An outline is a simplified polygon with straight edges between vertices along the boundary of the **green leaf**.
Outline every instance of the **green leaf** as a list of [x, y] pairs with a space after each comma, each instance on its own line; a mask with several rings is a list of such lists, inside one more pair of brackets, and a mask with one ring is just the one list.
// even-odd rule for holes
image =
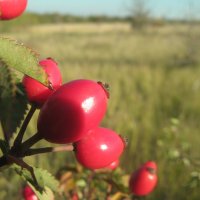
[[48, 85], [48, 78], [46, 74], [43, 69], [39, 67], [38, 60], [38, 56], [33, 50], [14, 40], [9, 39], [0, 37], [0, 61], [5, 65], [31, 77], [37, 80], [45, 85]]
[[188, 182], [186, 186], [186, 188], [191, 189], [200, 188], [200, 172], [196, 171], [192, 171], [194, 172], [191, 172], [189, 181]]
[[12, 69], [4, 65], [0, 67], [0, 115], [0, 119], [2, 126], [2, 127], [6, 141], [8, 142], [12, 136], [16, 131], [16, 129], [20, 126], [28, 107], [28, 102], [23, 88], [22, 83], [17, 80], [15, 73]]
[[9, 150], [9, 146], [7, 142], [4, 140], [0, 139], [0, 148], [3, 154], [7, 154]]
[[[20, 169], [22, 168], [16, 165], [13, 165], [14, 170], [26, 181], [33, 187], [38, 191], [36, 192], [41, 194], [40, 195], [46, 194], [45, 189], [46, 188], [48, 188], [53, 191], [56, 192], [58, 191], [59, 182], [56, 180], [54, 176], [53, 176], [47, 171], [40, 168], [32, 168], [34, 169], [34, 173], [36, 177], [37, 181], [39, 185], [42, 190], [38, 190], [30, 173], [27, 169]], [[43, 200], [42, 197], [41, 199]]]
[[110, 178], [111, 178], [112, 181], [114, 185], [118, 190], [119, 191], [123, 193], [127, 193], [129, 189], [128, 188], [127, 181], [128, 183], [129, 176], [128, 178], [126, 174], [124, 174], [124, 172], [119, 168], [113, 172]]
[[45, 186], [51, 189], [52, 191], [57, 192], [58, 190], [59, 183], [58, 182], [52, 174], [51, 174], [47, 171], [40, 168], [34, 168], [34, 170], [37, 180], [42, 187], [46, 187]]

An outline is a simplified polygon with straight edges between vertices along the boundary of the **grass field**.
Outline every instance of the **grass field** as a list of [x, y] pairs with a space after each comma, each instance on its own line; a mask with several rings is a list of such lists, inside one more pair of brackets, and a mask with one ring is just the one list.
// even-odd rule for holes
[[[39, 52], [40, 58], [51, 57], [57, 60], [63, 75], [64, 82], [80, 78], [99, 80], [109, 83], [111, 96], [106, 117], [101, 126], [109, 127], [128, 138], [128, 147], [121, 160], [121, 166], [129, 173], [147, 160], [155, 160], [158, 164], [159, 172], [159, 183], [157, 189], [147, 199], [173, 200], [177, 199], [184, 200], [200, 200], [199, 187], [192, 187], [193, 182], [187, 187], [192, 172], [199, 170], [199, 163], [200, 141], [199, 137], [200, 123], [200, 51], [199, 47], [200, 41], [200, 28], [180, 25], [169, 25], [158, 27], [151, 27], [144, 31], [132, 30], [129, 25], [120, 23], [108, 24], [69, 24], [36, 26], [4, 34], [5, 36], [15, 38]], [[67, 154], [43, 155], [34, 159], [29, 159], [29, 162], [50, 170], [53, 174], [62, 166], [74, 159], [73, 155]], [[17, 196], [17, 192], [20, 187], [19, 178], [7, 172], [6, 177], [0, 174], [0, 199], [12, 199], [13, 195]], [[28, 130], [29, 134], [34, 133], [36, 128], [37, 113]]]

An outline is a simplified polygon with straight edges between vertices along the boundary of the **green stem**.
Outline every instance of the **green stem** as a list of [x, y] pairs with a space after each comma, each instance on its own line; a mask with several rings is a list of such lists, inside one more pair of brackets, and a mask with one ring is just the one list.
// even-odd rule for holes
[[24, 121], [18, 134], [14, 142], [14, 147], [16, 147], [16, 148], [22, 143], [23, 137], [25, 133], [27, 127], [33, 115], [37, 108], [36, 109], [36, 105], [33, 104], [31, 107], [31, 108], [28, 113]]
[[112, 190], [112, 184], [108, 184], [108, 188], [106, 194], [106, 200], [109, 200], [110, 198], [110, 197]]
[[94, 170], [93, 172], [92, 170], [88, 177], [87, 182], [87, 188], [88, 190], [85, 195], [86, 199], [91, 200], [92, 199], [92, 195], [94, 191], [94, 188], [92, 188], [92, 184], [93, 178], [95, 174]]
[[0, 156], [0, 168], [6, 165], [7, 165], [7, 160], [6, 156], [2, 156], [1, 158]]
[[27, 140], [21, 144], [20, 149], [21, 149], [21, 153], [23, 154], [32, 146], [44, 138], [40, 135], [42, 134], [37, 133], [31, 137]]
[[25, 156], [30, 156], [44, 153], [57, 152], [72, 151], [74, 150], [74, 148], [72, 144], [68, 144], [70, 145], [66, 145], [57, 147], [50, 147], [40, 148], [34, 149], [30, 149], [25, 152]]

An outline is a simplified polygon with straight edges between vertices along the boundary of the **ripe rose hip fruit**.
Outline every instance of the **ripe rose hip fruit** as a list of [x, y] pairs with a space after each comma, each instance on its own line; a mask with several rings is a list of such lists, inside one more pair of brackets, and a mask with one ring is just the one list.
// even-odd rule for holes
[[43, 138], [50, 142], [55, 143], [62, 144], [74, 142], [80, 139], [91, 129], [98, 126], [102, 119], [106, 111], [107, 105], [107, 94], [102, 84], [89, 80], [74, 80], [63, 85], [54, 93], [49, 97], [47, 101], [42, 108], [40, 112], [37, 125], [39, 134], [41, 134]]
[[38, 200], [38, 199], [31, 187], [28, 185], [24, 187], [23, 192], [23, 196], [25, 200]]
[[50, 58], [46, 58], [48, 59], [41, 60], [39, 63], [39, 64], [45, 71], [47, 73], [49, 82], [51, 83], [52, 89], [50, 89], [42, 84], [36, 80], [26, 75], [24, 76], [23, 81], [22, 80], [27, 96], [29, 101], [34, 104], [38, 107], [41, 107], [52, 93], [60, 87], [62, 83], [62, 79], [61, 74], [56, 62], [52, 59]]
[[118, 134], [111, 130], [106, 128], [102, 128], [100, 127], [93, 130], [90, 130], [85, 137], [80, 140], [74, 144], [76, 157], [80, 164], [81, 164], [85, 167], [91, 169], [98, 169], [106, 167], [114, 161], [115, 161], [119, 158], [123, 151], [125, 147], [125, 144], [123, 140]]
[[15, 18], [19, 16], [23, 13], [26, 8], [27, 4], [27, 0], [0, 0], [0, 19], [3, 20], [7, 20]]
[[133, 172], [131, 176], [129, 181], [129, 185], [130, 191], [134, 194], [138, 196], [143, 196], [147, 195], [152, 192], [155, 187], [157, 183], [157, 175], [156, 173], [157, 167], [156, 163], [152, 161], [148, 161], [137, 170], [138, 171]]
[[76, 193], [74, 193], [72, 197], [72, 200], [79, 200], [78, 194]]

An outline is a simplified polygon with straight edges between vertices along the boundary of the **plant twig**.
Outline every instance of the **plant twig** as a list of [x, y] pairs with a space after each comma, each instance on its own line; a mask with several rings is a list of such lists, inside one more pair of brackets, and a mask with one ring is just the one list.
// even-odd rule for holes
[[19, 132], [14, 142], [14, 147], [16, 147], [16, 148], [22, 143], [23, 137], [25, 133], [27, 127], [33, 115], [37, 108], [36, 105], [32, 104], [32, 105], [24, 121], [23, 122], [23, 123]]
[[109, 184], [108, 182], [108, 188], [106, 192], [106, 200], [109, 200], [110, 198], [110, 197], [112, 190], [112, 184]]
[[86, 199], [91, 200], [92, 199], [92, 195], [94, 191], [94, 188], [92, 186], [93, 177], [95, 176], [95, 172], [93, 171], [92, 170], [88, 177], [87, 183], [88, 187], [87, 185], [87, 191], [86, 189], [87, 193], [86, 191], [85, 194]]
[[21, 149], [21, 153], [23, 154], [32, 146], [38, 142], [43, 139], [42, 135], [38, 133], [37, 133], [31, 137], [27, 140], [21, 144], [20, 149]]
[[1, 158], [0, 156], [0, 168], [6, 165], [7, 165], [7, 160], [6, 156], [2, 156]]
[[67, 145], [65, 145], [57, 147], [47, 147], [43, 148], [31, 149], [27, 150], [24, 154], [26, 156], [30, 156], [44, 153], [57, 152], [69, 151], [73, 151], [74, 149], [73, 145], [71, 144]]

